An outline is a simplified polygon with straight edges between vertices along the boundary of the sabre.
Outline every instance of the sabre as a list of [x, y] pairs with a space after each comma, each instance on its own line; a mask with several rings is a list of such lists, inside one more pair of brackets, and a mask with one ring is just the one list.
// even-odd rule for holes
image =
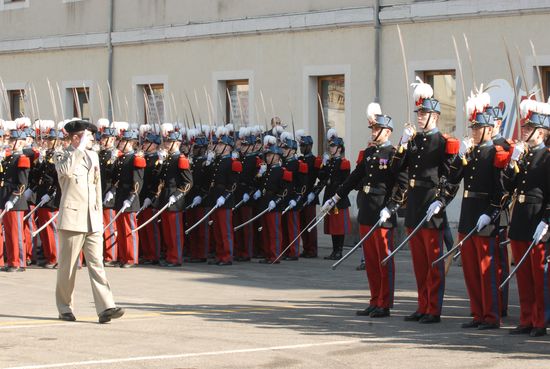
[[59, 214], [59, 212], [58, 212], [50, 218], [47, 222], [34, 232], [32, 234], [32, 238], [34, 238], [57, 218]]
[[538, 65], [537, 56], [535, 49], [534, 43], [530, 39], [530, 43], [534, 59], [535, 64], [540, 87], [541, 97], [543, 102], [545, 101], [545, 97], [543, 87], [543, 82], [539, 64]]
[[439, 262], [444, 260], [449, 256], [454, 253], [457, 249], [461, 247], [463, 243], [467, 240], [476, 232], [477, 228], [477, 226], [476, 226], [459, 242], [448, 251], [445, 253], [440, 257], [433, 262], [432, 263], [432, 267], [434, 267]]
[[187, 102], [189, 106], [190, 113], [193, 123], [194, 128], [196, 129], [196, 123], [190, 100], [186, 91], [185, 90], [185, 95]]
[[[466, 115], [467, 110], [466, 109], [466, 104], [467, 100], [466, 96], [465, 87], [464, 76], [461, 62], [457, 44], [454, 35], [452, 37], [454, 49], [457, 61], [457, 67], [459, 74], [461, 82], [461, 86], [463, 102], [464, 115]], [[465, 122], [467, 126], [467, 119]]]
[[387, 257], [383, 259], [381, 263], [383, 266], [386, 265], [389, 260], [394, 257], [396, 253], [400, 251], [400, 249], [404, 247], [407, 242], [414, 236], [427, 220], [428, 218], [428, 214], [426, 214], [416, 227], [405, 239], [401, 244], [390, 253]]
[[[152, 88], [150, 84], [148, 85], [153, 101], [153, 103], [155, 107], [155, 111], [157, 118], [158, 125], [160, 126], [161, 123], [160, 116], [157, 104], [156, 97]], [[162, 137], [162, 134], [161, 135]]]
[[464, 39], [467, 52], [469, 60], [471, 72], [472, 80], [474, 87], [474, 88], [477, 92], [477, 85], [474, 72], [472, 56], [469, 45], [468, 39], [465, 33], [463, 33], [463, 37]]
[[267, 208], [251, 219], [250, 219], [247, 221], [238, 226], [234, 227], [234, 231], [236, 231], [253, 222], [262, 216], [266, 213], [270, 211], [269, 205]]
[[516, 274], [518, 269], [524, 262], [532, 249], [535, 245], [537, 240], [535, 239], [534, 238], [532, 242], [524, 254], [521, 259], [517, 264], [515, 268], [512, 270], [508, 276], [499, 287], [499, 290], [503, 290], [502, 289], [505, 285], [509, 283], [510, 279]]
[[506, 246], [511, 243], [511, 240], [505, 240], [507, 241], [500, 242], [499, 246], [502, 247]]
[[[37, 209], [44, 205], [47, 201], [43, 200], [41, 200], [28, 214], [24, 216], [23, 221], [26, 221], [33, 213], [37, 211]], [[55, 197], [55, 192], [54, 195], [51, 197]]]
[[7, 212], [7, 209], [4, 209], [0, 214], [0, 223], [1, 223], [4, 216]]
[[218, 207], [217, 203], [210, 211], [206, 213], [207, 214], [192, 226], [185, 231], [186, 236], [188, 234], [195, 228], [207, 219]]
[[171, 205], [173, 205], [168, 202], [163, 207], [148, 220], [135, 229], [131, 231], [132, 234], [138, 231], [150, 223], [154, 220], [159, 216]]
[[318, 100], [319, 104], [319, 110], [320, 108], [322, 118], [324, 131], [322, 136], [323, 138], [323, 151], [326, 151], [325, 140], [325, 139], [327, 132], [326, 118], [324, 112], [324, 108], [322, 102], [321, 97], [319, 93], [317, 93]]
[[[145, 204], [141, 206], [141, 207], [136, 214], [136, 217], [139, 216], [140, 213], [147, 208], [145, 205]], [[156, 199], [156, 195], [155, 197], [152, 199]], [[151, 206], [150, 204], [149, 206]]]
[[[232, 212], [233, 211], [237, 209], [245, 203], [244, 199], [240, 201], [232, 208]], [[247, 193], [249, 197], [253, 196], [251, 195], [256, 191], [251, 191], [253, 192]]]
[[323, 212], [320, 214], [319, 214], [318, 218], [317, 218], [315, 223], [310, 227], [309, 227], [307, 231], [310, 232], [320, 223], [329, 212], [330, 210]]
[[[290, 243], [279, 255], [271, 264], [273, 264], [279, 260], [292, 245], [295, 242], [303, 235], [311, 224], [316, 221], [316, 217], [310, 221], [308, 225], [307, 224], [292, 242], [290, 242]], [[260, 227], [259, 231], [261, 231], [261, 228], [263, 227]]]
[[409, 82], [409, 78], [408, 73], [406, 56], [404, 44], [401, 31], [399, 26], [397, 23], [397, 29], [400, 43], [403, 62], [404, 72], [406, 82], [406, 86], [405, 91], [406, 91], [407, 113], [407, 121], [409, 121], [409, 116], [411, 111], [410, 106], [410, 93], [408, 84]]
[[109, 222], [107, 226], [104, 227], [103, 232], [104, 233], [117, 219], [126, 209], [127, 208], [123, 206], [115, 216], [112, 221]]
[[[517, 131], [518, 136], [517, 136], [519, 140], [521, 138], [521, 134], [520, 130], [521, 130], [519, 122], [521, 116], [520, 112], [518, 92], [519, 86], [517, 86], [518, 82], [515, 77], [515, 76], [512, 64], [511, 59], [510, 51], [507, 43], [506, 38], [503, 37], [504, 44], [507, 58], [508, 65], [511, 77], [511, 82], [513, 89], [514, 94], [514, 98], [511, 110], [516, 110], [516, 116], [513, 123]], [[508, 121], [512, 124], [512, 118]], [[523, 81], [526, 83], [528, 81]], [[515, 167], [518, 165], [516, 163]]]
[[382, 219], [379, 219], [377, 222], [363, 238], [347, 253], [330, 267], [332, 268], [330, 269], [335, 270], [338, 266], [338, 265], [348, 258], [360, 247], [361, 247], [364, 242], [372, 235], [374, 231], [380, 227], [382, 223]]

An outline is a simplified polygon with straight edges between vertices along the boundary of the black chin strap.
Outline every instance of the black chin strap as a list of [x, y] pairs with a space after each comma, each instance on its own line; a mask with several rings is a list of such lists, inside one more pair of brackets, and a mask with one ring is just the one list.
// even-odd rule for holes
[[535, 128], [526, 140], [527, 141], [524, 141], [528, 143], [531, 139], [537, 130], [539, 128]]
[[384, 129], [388, 129], [386, 128], [382, 128], [377, 135], [374, 140], [374, 142], [377, 142]]
[[423, 128], [423, 130], [427, 130], [426, 129], [430, 122], [432, 114], [432, 111], [429, 112], [431, 113], [429, 113], [427, 121]]
[[486, 129], [488, 127], [484, 126], [483, 129], [481, 137], [479, 142], [478, 145], [481, 145], [483, 141], [484, 135], [485, 137]]

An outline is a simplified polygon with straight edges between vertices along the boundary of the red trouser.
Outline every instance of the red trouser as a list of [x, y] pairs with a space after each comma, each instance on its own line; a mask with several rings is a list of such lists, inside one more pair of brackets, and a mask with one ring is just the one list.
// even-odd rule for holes
[[[144, 260], [151, 261], [159, 261], [160, 257], [160, 247], [161, 243], [160, 232], [160, 228], [158, 222], [159, 218], [156, 218], [138, 231], [140, 243], [140, 254]], [[141, 211], [138, 221], [139, 225], [143, 224], [153, 216], [153, 209], [149, 207]]]
[[[393, 229], [377, 228], [363, 244], [363, 250], [366, 270], [371, 296], [369, 305], [376, 306], [382, 308], [393, 308], [394, 292], [395, 270], [393, 257], [385, 266], [381, 266], [381, 261], [394, 249]], [[365, 236], [373, 226], [364, 225], [360, 225], [359, 228], [361, 238]]]
[[137, 228], [137, 223], [136, 212], [124, 212], [116, 219], [117, 233], [116, 242], [117, 242], [119, 257], [119, 261], [124, 264], [138, 264], [139, 256], [139, 232], [132, 232], [132, 230]]
[[26, 259], [27, 251], [25, 239], [24, 225], [23, 223], [24, 211], [9, 211], [4, 215], [3, 222], [5, 233], [5, 243], [6, 249], [7, 265], [11, 267], [26, 267]]
[[[205, 220], [191, 231], [189, 234], [189, 240], [192, 240], [189, 245], [191, 258], [196, 259], [205, 259], [208, 257], [210, 241], [210, 226], [208, 225], [209, 221]], [[207, 209], [203, 207], [190, 208], [186, 213], [188, 226], [192, 226], [195, 224], [206, 215]]]
[[324, 217], [324, 233], [332, 235], [345, 235], [351, 233], [351, 224], [349, 212], [349, 208], [344, 209], [340, 209], [334, 208]]
[[164, 211], [161, 215], [161, 227], [166, 248], [166, 262], [173, 264], [182, 264], [183, 258], [184, 236], [184, 224], [183, 213], [181, 212]]
[[[59, 254], [59, 244], [58, 233], [56, 225], [57, 219], [55, 219], [44, 229], [39, 234], [46, 263], [53, 264], [57, 264], [57, 258]], [[47, 223], [53, 217], [58, 213], [58, 211], [44, 208], [40, 208], [37, 210], [38, 218], [38, 227], [40, 227]]]
[[0, 267], [4, 267], [4, 234], [3, 227], [0, 226]]
[[217, 261], [224, 262], [230, 262], [232, 259], [234, 244], [233, 226], [232, 217], [232, 210], [221, 208], [214, 211], [212, 215], [214, 240], [216, 247], [215, 249]]
[[[507, 232], [506, 228], [502, 228], [499, 232], [497, 239], [497, 245], [499, 245], [498, 249], [499, 253], [498, 280], [499, 285], [507, 278], [510, 272], [509, 268], [510, 268], [509, 260], [508, 247], [507, 245], [503, 246], [500, 246], [500, 243], [507, 240]], [[507, 284], [499, 291], [501, 296], [501, 311], [506, 313], [508, 309], [509, 289], [509, 284]]]
[[[444, 263], [439, 263], [432, 268], [432, 262], [442, 255], [444, 247], [444, 238], [442, 230], [422, 228], [409, 240], [418, 293], [418, 307], [417, 312], [423, 314], [428, 314], [437, 316], [441, 315], [445, 285], [445, 268]], [[413, 230], [408, 227], [408, 234]]]
[[[550, 295], [549, 291], [548, 272], [545, 268], [545, 252], [549, 251], [550, 244], [539, 243], [533, 247], [529, 255], [517, 270], [516, 275], [518, 286], [520, 305], [520, 326], [532, 326], [536, 328], [544, 328], [550, 319]], [[511, 240], [512, 253], [516, 263], [518, 263], [528, 248], [531, 242], [527, 241], [519, 241]]]
[[[118, 259], [117, 248], [116, 240], [117, 234], [116, 222], [114, 222], [104, 231], [104, 261], [115, 261]], [[114, 218], [117, 212], [113, 209], [107, 209], [103, 208], [103, 227], [106, 227]]]
[[[461, 248], [462, 268], [469, 297], [472, 316], [475, 321], [491, 324], [500, 324], [501, 310], [501, 297], [498, 289], [499, 283], [499, 278], [498, 271], [500, 262], [497, 237], [491, 237], [473, 236], [464, 242]], [[466, 236], [459, 232], [459, 240], [461, 240]]]
[[[304, 254], [310, 256], [317, 256], [318, 245], [317, 240], [317, 232], [309, 232], [305, 231], [307, 232], [302, 233], [301, 240], [302, 238], [303, 252]], [[316, 215], [316, 205], [306, 205], [302, 210], [300, 214], [300, 221], [302, 226], [305, 227], [312, 222]]]
[[272, 211], [263, 215], [261, 219], [262, 221], [262, 234], [264, 254], [265, 258], [270, 261], [274, 261], [279, 255], [282, 250], [281, 248], [282, 244], [282, 237], [281, 216], [280, 212], [276, 211]]
[[[286, 247], [299, 235], [300, 231], [300, 221], [299, 212], [294, 210], [290, 210], [282, 216], [282, 220], [283, 228], [282, 226], [283, 239], [282, 246]], [[287, 252], [285, 256], [295, 257], [299, 257], [300, 244], [300, 240], [298, 238], [291, 246]]]
[[[250, 258], [253, 256], [254, 238], [254, 222], [246, 225], [235, 232], [235, 256], [243, 258]], [[234, 221], [235, 225], [239, 225], [253, 218], [253, 209], [249, 206], [243, 205], [237, 209], [234, 213]]]
[[[26, 260], [33, 260], [33, 254], [36, 259], [36, 243], [32, 237], [32, 233], [37, 230], [36, 223], [34, 219], [34, 213], [24, 222], [25, 241], [26, 249]], [[29, 210], [24, 212], [26, 215], [34, 209], [35, 205], [29, 205]]]

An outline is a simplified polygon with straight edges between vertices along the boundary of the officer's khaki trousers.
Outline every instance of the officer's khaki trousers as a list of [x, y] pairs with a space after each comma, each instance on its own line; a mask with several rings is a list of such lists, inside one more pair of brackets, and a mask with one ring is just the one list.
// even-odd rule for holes
[[98, 314], [109, 308], [114, 308], [115, 305], [112, 294], [106, 275], [103, 264], [103, 238], [101, 232], [89, 233], [75, 232], [63, 230], [59, 230], [60, 252], [58, 263], [56, 294], [56, 302], [58, 310], [60, 314], [73, 312], [73, 295], [79, 256], [81, 250], [83, 251], [91, 283], [96, 310]]

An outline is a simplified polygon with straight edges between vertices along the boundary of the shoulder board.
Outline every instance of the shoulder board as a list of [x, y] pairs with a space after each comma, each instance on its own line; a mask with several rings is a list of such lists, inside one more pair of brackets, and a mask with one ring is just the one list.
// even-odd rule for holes
[[240, 173], [242, 172], [243, 168], [241, 161], [238, 159], [234, 158], [232, 161], [232, 165], [231, 167], [233, 172]]
[[18, 168], [25, 169], [31, 168], [30, 167], [30, 161], [29, 157], [25, 155], [21, 155], [18, 159]]
[[178, 168], [182, 170], [187, 170], [190, 168], [190, 164], [188, 159], [183, 155], [180, 155], [178, 162]]
[[445, 150], [446, 154], [453, 155], [454, 155], [458, 154], [460, 146], [460, 143], [458, 139], [450, 137], [449, 136], [446, 140]]
[[362, 162], [364, 158], [365, 150], [361, 150], [358, 155], [358, 157], [356, 163], [357, 164], [358, 164]]
[[315, 159], [314, 164], [314, 168], [316, 169], [320, 169], [322, 165], [322, 158], [318, 156]]
[[494, 157], [494, 161], [493, 163], [496, 168], [503, 169], [505, 168], [509, 161], [509, 153], [499, 146], [497, 146], [497, 150]]
[[293, 180], [293, 174], [292, 172], [285, 169], [283, 169], [283, 180], [287, 182], [292, 182]]
[[340, 170], [350, 170], [351, 168], [351, 166], [350, 161], [345, 158], [341, 159]]
[[442, 132], [442, 137], [446, 140], [450, 139], [451, 138], [452, 138], [449, 134], [443, 133]]
[[298, 169], [299, 173], [306, 174], [307, 174], [309, 170], [308, 169], [308, 165], [304, 162], [300, 160], [299, 161], [299, 165]]
[[146, 167], [146, 161], [144, 157], [140, 155], [135, 155], [134, 158], [134, 167], [141, 169]]

